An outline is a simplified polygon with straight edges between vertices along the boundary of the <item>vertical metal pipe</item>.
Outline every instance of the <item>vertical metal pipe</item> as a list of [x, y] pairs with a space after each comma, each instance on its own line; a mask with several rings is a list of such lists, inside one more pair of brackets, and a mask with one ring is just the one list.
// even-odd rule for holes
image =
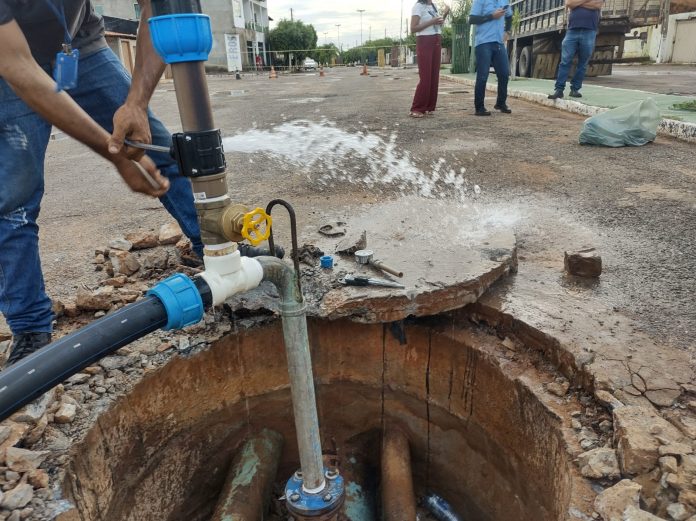
[[[205, 70], [205, 62], [200, 61], [176, 63], [171, 65], [179, 111], [184, 132], [208, 131], [216, 128], [213, 117]], [[229, 194], [226, 179], [226, 172], [214, 175], [202, 177], [195, 177], [191, 179], [193, 190], [197, 201], [196, 206], [202, 230], [202, 239], [205, 244], [222, 244], [227, 243], [228, 239], [216, 233], [208, 233], [204, 222], [206, 213], [212, 213], [216, 218], [230, 203], [229, 199], [223, 199]]]
[[215, 128], [205, 72], [205, 62], [190, 62], [176, 63], [171, 65], [177, 99], [183, 130], [192, 132], [210, 130]]
[[280, 294], [284, 338], [285, 342], [299, 452], [304, 490], [308, 492], [318, 492], [324, 488], [325, 483], [321, 443], [312, 368], [307, 329], [306, 310], [302, 295], [298, 292], [295, 280], [296, 275], [292, 268], [277, 258], [259, 257], [264, 273], [264, 279], [274, 283]]
[[416, 502], [411, 469], [410, 447], [406, 435], [396, 427], [387, 425], [383, 433], [383, 441], [381, 462], [382, 480], [382, 505], [384, 521], [413, 521], [417, 520]]
[[247, 441], [235, 459], [220, 497], [211, 521], [263, 521], [266, 517], [273, 484], [276, 475], [283, 444], [283, 436], [272, 430], [264, 429]]

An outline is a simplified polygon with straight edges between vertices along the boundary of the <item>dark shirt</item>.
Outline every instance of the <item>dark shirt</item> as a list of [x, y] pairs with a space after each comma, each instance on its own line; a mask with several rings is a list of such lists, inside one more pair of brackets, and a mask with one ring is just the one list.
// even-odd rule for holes
[[597, 31], [599, 23], [601, 10], [593, 10], [582, 7], [577, 7], [571, 10], [569, 18], [568, 29], [588, 29]]
[[0, 0], [0, 25], [16, 20], [27, 40], [32, 53], [37, 62], [43, 65], [51, 63], [64, 42], [65, 38], [65, 29], [62, 23], [46, 2], [51, 2], [60, 10], [61, 3], [64, 9], [68, 30], [73, 39], [72, 46], [80, 50], [82, 56], [92, 53], [106, 46], [104, 35], [104, 26], [102, 18], [96, 14], [90, 0]]

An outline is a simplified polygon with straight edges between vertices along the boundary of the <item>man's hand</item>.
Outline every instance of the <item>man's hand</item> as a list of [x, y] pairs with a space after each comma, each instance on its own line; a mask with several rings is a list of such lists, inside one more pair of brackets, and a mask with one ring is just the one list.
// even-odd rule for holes
[[124, 140], [127, 138], [133, 141], [151, 144], [151, 134], [147, 112], [147, 109], [131, 103], [127, 102], [118, 109], [113, 118], [114, 129], [112, 134], [108, 141], [108, 147], [109, 153], [116, 155], [124, 151], [128, 158], [139, 160], [144, 156], [144, 151], [133, 147], [124, 147]]
[[507, 44], [510, 38], [510, 33], [507, 31], [505, 31], [503, 37], [503, 43], [506, 44]]
[[498, 19], [506, 15], [506, 10], [502, 8], [500, 8], [496, 10], [490, 15], [494, 18], [492, 19]]
[[[149, 157], [144, 156], [138, 161], [132, 160], [123, 153], [117, 156], [113, 161], [121, 176], [132, 191], [148, 195], [154, 197], [159, 197], [165, 194], [169, 188], [169, 181], [159, 173], [155, 165]], [[159, 188], [154, 188], [142, 173], [141, 168], [159, 185]]]

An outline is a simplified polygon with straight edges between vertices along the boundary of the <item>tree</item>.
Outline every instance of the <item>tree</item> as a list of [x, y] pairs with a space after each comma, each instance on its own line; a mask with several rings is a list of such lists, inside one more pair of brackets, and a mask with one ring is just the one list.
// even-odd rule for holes
[[448, 49], [452, 49], [452, 45], [453, 41], [452, 38], [452, 27], [448, 25], [443, 27], [442, 34], [442, 47]]
[[330, 64], [333, 57], [337, 57], [340, 53], [336, 46], [332, 43], [330, 44], [322, 45], [314, 50], [310, 55], [317, 63], [322, 64]]
[[283, 19], [278, 24], [269, 34], [270, 47], [273, 52], [282, 52], [286, 53], [286, 62], [289, 66], [289, 53], [292, 53], [297, 62], [301, 62], [316, 48], [317, 36], [315, 29], [311, 24], [306, 25], [300, 20], [294, 21]]

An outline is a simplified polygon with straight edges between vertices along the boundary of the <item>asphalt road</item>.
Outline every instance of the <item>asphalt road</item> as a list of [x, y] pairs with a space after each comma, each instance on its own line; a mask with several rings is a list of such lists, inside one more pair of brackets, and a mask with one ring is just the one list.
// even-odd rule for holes
[[[417, 78], [416, 70], [374, 71], [370, 77], [360, 77], [358, 69], [328, 70], [325, 79], [315, 74], [285, 75], [273, 82], [264, 76], [208, 78], [216, 120], [226, 136], [234, 137], [227, 148], [230, 190], [238, 199], [260, 207], [279, 196], [295, 204], [304, 241], [310, 241], [322, 223], [405, 194], [427, 190], [438, 212], [454, 206], [470, 208], [471, 218], [487, 224], [514, 228], [518, 236], [520, 267], [517, 277], [533, 276], [563, 292], [586, 292], [590, 309], [595, 301], [635, 318], [640, 328], [660, 341], [684, 348], [692, 347], [696, 321], [694, 260], [696, 245], [693, 223], [696, 212], [694, 145], [662, 138], [642, 148], [609, 149], [578, 146], [577, 137], [583, 118], [511, 99], [513, 114], [473, 117], [473, 92], [459, 85], [443, 84], [437, 115], [420, 120], [407, 117]], [[46, 192], [40, 224], [42, 255], [49, 293], [67, 299], [83, 284], [94, 285], [100, 277], [91, 264], [94, 249], [105, 246], [109, 240], [138, 229], [155, 229], [169, 219], [157, 201], [130, 194], [107, 163], [68, 138], [50, 143], [47, 157]], [[563, 279], [563, 251], [595, 246], [604, 258], [605, 271], [599, 282], [580, 289]], [[157, 90], [151, 106], [174, 131], [179, 128], [173, 84], [167, 83]], [[440, 234], [442, 242], [465, 240], [470, 223], [464, 220], [448, 229], [432, 230], [425, 215], [421, 217], [423, 234]], [[287, 242], [287, 222], [279, 215], [277, 235]]]

